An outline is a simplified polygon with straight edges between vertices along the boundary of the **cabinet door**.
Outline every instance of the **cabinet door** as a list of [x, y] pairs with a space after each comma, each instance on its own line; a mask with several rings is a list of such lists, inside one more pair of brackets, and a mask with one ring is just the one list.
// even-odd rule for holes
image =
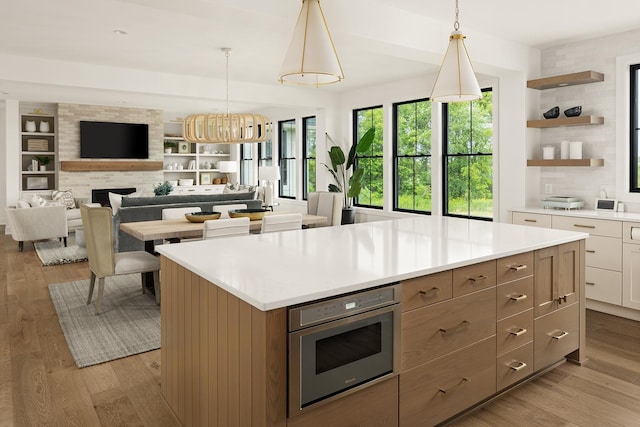
[[558, 277], [558, 247], [551, 247], [535, 251], [534, 256], [534, 318], [552, 312], [557, 306], [556, 282]]
[[559, 254], [559, 261], [558, 270], [559, 276], [557, 282], [557, 297], [560, 306], [568, 305], [578, 301], [580, 290], [580, 245], [578, 241], [564, 244], [558, 246]]
[[623, 248], [623, 306], [636, 309], [640, 309], [640, 245], [624, 243]]

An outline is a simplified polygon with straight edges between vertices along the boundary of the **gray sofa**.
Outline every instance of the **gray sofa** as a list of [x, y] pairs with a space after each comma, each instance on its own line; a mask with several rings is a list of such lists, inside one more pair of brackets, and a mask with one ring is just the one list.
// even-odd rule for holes
[[195, 206], [200, 207], [202, 211], [212, 211], [214, 205], [231, 204], [246, 204], [248, 208], [261, 208], [263, 201], [255, 198], [255, 192], [240, 193], [215, 194], [207, 195], [173, 195], [149, 197], [123, 197], [121, 206], [113, 217], [115, 234], [116, 251], [120, 252], [136, 250], [144, 250], [144, 243], [121, 231], [119, 227], [121, 223], [154, 220], [162, 220], [162, 209]]

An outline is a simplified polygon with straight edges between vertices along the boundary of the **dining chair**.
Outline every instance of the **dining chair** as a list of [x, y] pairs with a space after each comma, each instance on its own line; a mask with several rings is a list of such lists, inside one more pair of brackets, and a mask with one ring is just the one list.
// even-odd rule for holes
[[[179, 208], [166, 208], [162, 210], [162, 220], [185, 219], [185, 214], [195, 212], [201, 212], [201, 207], [181, 207]], [[169, 243], [180, 243], [182, 239], [176, 237], [164, 240]]]
[[290, 214], [265, 215], [262, 220], [261, 232], [262, 234], [266, 233], [290, 230], [298, 230], [302, 229], [302, 214], [298, 213], [293, 213]]
[[309, 192], [307, 196], [307, 213], [309, 214], [323, 216], [327, 218], [327, 222], [324, 224], [318, 224], [316, 227], [341, 225], [342, 210], [344, 202], [342, 193], [331, 192], [327, 191], [319, 191], [317, 192]]
[[95, 314], [99, 315], [102, 310], [102, 304], [104, 289], [105, 277], [126, 274], [140, 273], [142, 292], [146, 292], [142, 278], [145, 273], [152, 272], [153, 276], [156, 304], [160, 304], [160, 260], [146, 251], [114, 252], [114, 240], [112, 214], [110, 207], [90, 207], [83, 204], [80, 208], [85, 236], [90, 274], [89, 294], [86, 304], [91, 304], [96, 279], [98, 279], [98, 295], [95, 307]]
[[248, 217], [242, 217], [238, 218], [231, 218], [212, 220], [208, 220], [204, 222], [203, 236], [203, 240], [240, 235], [248, 235], [250, 230], [250, 221]]
[[229, 210], [247, 209], [247, 204], [226, 204], [222, 205], [214, 205], [212, 206], [212, 210], [217, 212], [221, 212], [221, 217], [219, 218], [229, 218], [229, 213], [228, 215]]

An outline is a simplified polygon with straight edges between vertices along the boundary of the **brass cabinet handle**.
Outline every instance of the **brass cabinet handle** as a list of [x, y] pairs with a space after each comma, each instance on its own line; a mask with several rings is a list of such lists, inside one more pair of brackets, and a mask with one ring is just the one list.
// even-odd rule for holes
[[479, 275], [475, 277], [468, 277], [468, 281], [469, 280], [473, 282], [484, 280], [486, 280], [488, 277], [484, 275]]
[[527, 295], [525, 294], [520, 294], [518, 295], [513, 295], [509, 296], [510, 300], [513, 301], [517, 301], [515, 302], [521, 301], [527, 299]]
[[586, 253], [594, 253], [597, 251], [593, 250], [585, 250]]
[[448, 389], [445, 389], [439, 388], [439, 392], [446, 394], [454, 390], [462, 385], [467, 382], [470, 382], [470, 379], [466, 378], [463, 377], [457, 384], [453, 386]]
[[527, 268], [527, 265], [523, 264], [515, 265], [515, 264], [513, 265], [508, 265], [509, 269], [517, 272], [523, 270]]
[[510, 334], [516, 336], [520, 336], [526, 333], [527, 331], [527, 329], [523, 328], [513, 328], [508, 330]]
[[509, 368], [515, 371], [518, 371], [526, 367], [527, 365], [525, 362], [517, 361], [514, 360], [506, 364]]
[[437, 287], [432, 287], [429, 291], [421, 290], [418, 291], [421, 296], [424, 296], [429, 293], [436, 293], [440, 291], [441, 290]]
[[595, 286], [595, 283], [593, 282], [585, 282], [585, 285], [594, 286]]
[[554, 332], [548, 335], [555, 340], [559, 340], [569, 335], [569, 333], [565, 331], [561, 331], [559, 330]]
[[595, 229], [596, 227], [597, 226], [590, 225], [574, 224], [572, 225], [575, 227], [582, 228]]
[[449, 332], [453, 332], [461, 328], [470, 324], [470, 322], [466, 320], [464, 320], [457, 325], [451, 328], [447, 329], [440, 328], [439, 331], [444, 334]]
[[525, 222], [530, 222], [535, 223], [538, 221], [534, 219], [524, 219]]

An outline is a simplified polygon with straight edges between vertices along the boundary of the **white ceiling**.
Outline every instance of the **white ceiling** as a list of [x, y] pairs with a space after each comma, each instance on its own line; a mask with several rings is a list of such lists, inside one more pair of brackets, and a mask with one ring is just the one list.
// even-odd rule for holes
[[[252, 108], [250, 99], [234, 100], [234, 87], [255, 84], [278, 90], [277, 75], [301, 5], [299, 0], [21, 0], [4, 2], [0, 15], [0, 55], [36, 58], [67, 62], [81, 67], [89, 64], [121, 70], [143, 70], [147, 76], [155, 72], [195, 79], [225, 79], [224, 55], [218, 50], [222, 47], [233, 47], [230, 63], [230, 97], [236, 109]], [[333, 93], [433, 72], [437, 69], [439, 58], [422, 54], [421, 45], [431, 42], [417, 40], [414, 46], [400, 46], [394, 37], [399, 29], [408, 37], [421, 35], [422, 28], [403, 28], [401, 24], [387, 25], [409, 13], [429, 26], [442, 28], [443, 40], [432, 41], [442, 50], [453, 25], [454, 0], [323, 0], [322, 5], [347, 78], [339, 84], [312, 90]], [[563, 42], [581, 40], [639, 28], [640, 9], [635, 0], [588, 0], [574, 1], [540, 0], [533, 2], [498, 0], [462, 0], [460, 6], [460, 28], [468, 34], [485, 34], [536, 48], [542, 48]], [[91, 88], [91, 83], [81, 82], [76, 85], [46, 78], [47, 69], [39, 70], [44, 74], [19, 78], [3, 78], [0, 61], [0, 93], [0, 97], [20, 100], [100, 103], [113, 105], [120, 103], [179, 111], [224, 108], [224, 93], [188, 97], [148, 91], [117, 90], [118, 85]], [[271, 106], [282, 105], [283, 101], [274, 96]], [[124, 36], [114, 34], [114, 28], [129, 32]], [[263, 100], [261, 107], [269, 107]]]

